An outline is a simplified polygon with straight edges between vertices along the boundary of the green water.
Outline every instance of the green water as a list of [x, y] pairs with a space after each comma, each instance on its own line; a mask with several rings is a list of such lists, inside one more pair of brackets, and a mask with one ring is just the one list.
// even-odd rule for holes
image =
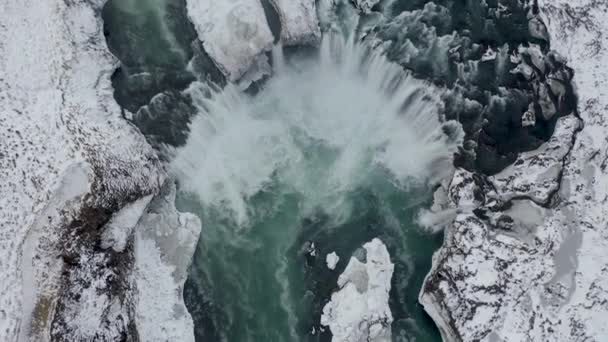
[[[347, 217], [337, 219], [335, 214], [320, 208], [304, 213], [306, 199], [277, 184], [253, 197], [249, 202], [248, 210], [252, 215], [250, 226], [241, 227], [216, 208], [203, 207], [193, 198], [182, 194], [178, 202], [180, 209], [198, 213], [203, 222], [203, 232], [195, 255], [190, 277], [186, 285], [187, 304], [194, 317], [198, 341], [208, 340], [227, 341], [305, 341], [328, 340], [328, 335], [310, 334], [314, 327], [318, 333], [320, 313], [325, 302], [336, 288], [337, 277], [343, 270], [349, 257], [364, 243], [378, 236], [387, 246], [395, 264], [390, 303], [395, 320], [393, 327], [394, 341], [411, 341], [406, 338], [416, 337], [418, 341], [440, 341], [438, 333], [417, 302], [417, 295], [424, 276], [430, 267], [431, 255], [441, 244], [441, 237], [429, 235], [414, 224], [415, 216], [419, 208], [429, 203], [428, 190], [405, 191], [394, 185], [389, 176], [379, 172], [370, 176], [370, 184], [345, 195], [344, 204], [349, 207]], [[335, 271], [327, 270], [324, 255], [333, 251], [342, 257]], [[306, 253], [309, 242], [315, 242], [316, 258]], [[201, 302], [209, 303], [201, 308]]]

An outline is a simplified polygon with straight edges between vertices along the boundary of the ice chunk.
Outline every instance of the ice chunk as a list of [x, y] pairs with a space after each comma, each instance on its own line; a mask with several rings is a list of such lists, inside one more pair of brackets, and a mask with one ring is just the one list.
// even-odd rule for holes
[[203, 44], [205, 50], [229, 81], [234, 82], [240, 79], [254, 64], [261, 55], [272, 48], [273, 38], [263, 8], [259, 0], [214, 1], [210, 0], [187, 0], [187, 6], [188, 16], [194, 25], [199, 37]]
[[486, 50], [481, 59], [483, 61], [491, 61], [496, 59], [496, 50], [495, 52], [492, 48], [488, 48], [488, 50]]
[[384, 244], [377, 237], [363, 246], [366, 252], [366, 262], [364, 263], [352, 256], [345, 270], [338, 280], [339, 290], [332, 295], [331, 300], [324, 308], [321, 320], [321, 324], [329, 327], [333, 335], [332, 342], [388, 342], [391, 338], [391, 325], [393, 318], [388, 303], [394, 265], [390, 260], [390, 256]]
[[201, 224], [199, 218], [191, 214], [178, 212], [175, 207], [175, 186], [171, 185], [164, 189], [164, 194], [152, 202], [147, 212], [140, 220], [135, 229], [135, 271], [133, 276], [136, 292], [135, 320], [139, 337], [144, 341], [194, 341], [194, 327], [192, 319], [184, 303], [182, 295], [188, 269], [199, 237]]
[[328, 254], [327, 253], [326, 260], [327, 266], [330, 270], [334, 270], [340, 258], [339, 257], [335, 252], [333, 252]]

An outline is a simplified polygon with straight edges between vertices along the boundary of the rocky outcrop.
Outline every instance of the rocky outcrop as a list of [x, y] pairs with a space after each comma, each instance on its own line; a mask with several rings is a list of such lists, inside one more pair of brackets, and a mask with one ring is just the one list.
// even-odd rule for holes
[[[599, 318], [608, 315], [608, 292], [604, 291], [608, 283], [608, 260], [604, 252], [608, 246], [607, 211], [606, 140], [608, 125], [602, 116], [608, 107], [608, 97], [605, 92], [608, 76], [605, 66], [608, 61], [607, 40], [603, 34], [608, 27], [604, 19], [607, 5], [596, 1], [539, 1], [540, 13], [554, 48], [574, 70], [574, 77], [579, 99], [577, 118], [572, 116], [560, 119], [554, 137], [536, 151], [520, 154], [515, 164], [493, 177], [488, 178], [458, 170], [451, 184], [443, 190], [448, 194], [450, 206], [460, 213], [446, 231], [444, 245], [434, 256], [432, 269], [420, 294], [420, 301], [439, 326], [445, 341], [601, 341], [608, 338], [608, 330]], [[540, 38], [546, 38], [541, 29], [536, 31]]]

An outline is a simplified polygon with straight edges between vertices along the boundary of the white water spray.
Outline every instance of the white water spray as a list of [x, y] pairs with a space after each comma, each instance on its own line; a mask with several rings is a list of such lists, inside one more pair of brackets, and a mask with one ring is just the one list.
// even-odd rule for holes
[[[441, 123], [439, 119], [439, 90], [430, 84], [413, 78], [399, 66], [361, 44], [345, 41], [335, 34], [323, 38], [319, 56], [315, 58], [293, 58], [286, 62], [280, 50], [273, 51], [275, 74], [256, 96], [247, 95], [231, 84], [221, 91], [212, 91], [200, 83], [189, 90], [200, 112], [191, 124], [191, 132], [187, 145], [178, 150], [172, 167], [184, 190], [194, 192], [205, 206], [214, 206], [230, 213], [240, 226], [246, 226], [249, 217], [247, 201], [275, 181], [306, 198], [311, 208], [316, 206], [341, 208], [343, 194], [365, 183], [371, 170], [382, 170], [401, 187], [435, 181], [451, 168], [452, 155], [462, 140], [462, 133], [455, 123]], [[447, 124], [452, 131], [449, 136], [444, 133]]]

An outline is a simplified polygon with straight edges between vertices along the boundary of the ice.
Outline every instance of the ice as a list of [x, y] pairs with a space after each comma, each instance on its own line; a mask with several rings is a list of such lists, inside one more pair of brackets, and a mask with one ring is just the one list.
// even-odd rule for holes
[[149, 195], [137, 200], [134, 202], [127, 205], [113, 216], [109, 223], [105, 227], [101, 237], [101, 245], [103, 249], [111, 248], [118, 252], [124, 251], [128, 239], [131, 235], [135, 226], [141, 217], [153, 196]]
[[359, 8], [363, 13], [367, 14], [371, 13], [372, 8], [381, 1], [379, 0], [355, 0], [355, 3], [358, 9]]
[[333, 270], [334, 270], [340, 258], [339, 257], [335, 252], [330, 252], [332, 253], [327, 254], [326, 258], [326, 262], [328, 269]]
[[393, 318], [388, 303], [394, 265], [390, 260], [390, 256], [384, 244], [377, 237], [363, 246], [366, 252], [366, 262], [362, 262], [352, 256], [343, 273], [339, 277], [338, 282], [339, 290], [333, 294], [329, 303], [325, 305], [321, 319], [321, 324], [329, 327], [333, 335], [332, 342], [387, 342], [391, 340], [391, 325]]
[[[604, 318], [608, 313], [608, 258], [605, 252], [608, 247], [608, 208], [606, 204], [608, 189], [606, 136], [608, 131], [608, 122], [604, 119], [608, 101], [607, 87], [608, 83], [608, 38], [603, 34], [608, 28], [606, 17], [608, 4], [587, 0], [565, 1], [543, 1], [538, 2], [543, 23], [535, 16], [529, 23], [533, 34], [542, 39], [551, 38], [551, 47], [557, 50], [574, 70], [574, 83], [578, 97], [578, 116], [572, 115], [560, 118], [552, 138], [535, 151], [521, 153], [516, 163], [489, 179], [490, 186], [468, 172], [457, 169], [448, 191], [452, 207], [460, 212], [447, 230], [443, 247], [434, 255], [432, 269], [425, 281], [419, 300], [439, 327], [445, 341], [457, 340], [502, 341], [605, 341], [608, 337], [608, 329]], [[542, 64], [531, 50], [532, 63], [537, 67]]]
[[580, 122], [574, 115], [559, 118], [556, 124], [553, 137], [534, 151], [521, 153], [516, 162], [499, 173], [489, 178], [501, 199], [506, 200], [524, 196], [530, 198], [539, 203], [544, 203], [548, 201], [550, 195], [558, 189], [559, 183], [559, 175], [562, 171], [563, 159], [572, 147], [573, 143], [572, 137], [580, 127]]

